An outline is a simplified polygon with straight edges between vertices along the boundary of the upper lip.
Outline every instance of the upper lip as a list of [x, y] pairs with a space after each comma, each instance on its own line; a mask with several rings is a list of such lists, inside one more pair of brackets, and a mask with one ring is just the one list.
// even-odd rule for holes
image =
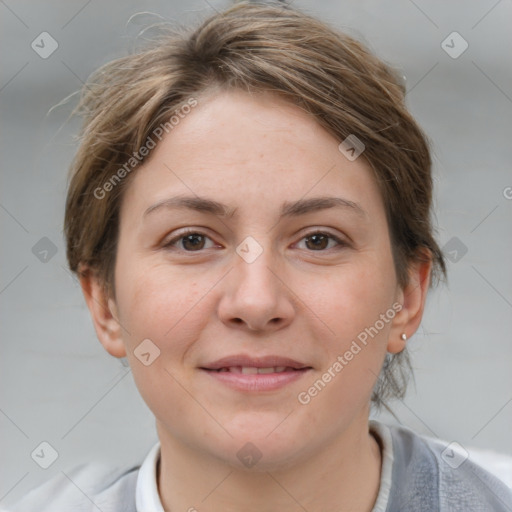
[[222, 358], [201, 367], [205, 369], [217, 370], [222, 368], [233, 367], [254, 367], [259, 368], [282, 367], [290, 367], [295, 369], [310, 368], [312, 367], [292, 359], [275, 355], [270, 355], [262, 357], [253, 357], [243, 354], [239, 354]]

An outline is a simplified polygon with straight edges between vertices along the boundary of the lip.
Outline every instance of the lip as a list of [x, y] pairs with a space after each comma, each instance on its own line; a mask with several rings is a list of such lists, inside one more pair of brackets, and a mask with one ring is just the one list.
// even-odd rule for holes
[[[237, 391], [254, 392], [274, 391], [292, 383], [302, 378], [305, 374], [309, 373], [312, 367], [292, 359], [275, 355], [271, 355], [257, 358], [241, 354], [222, 358], [199, 369], [211, 378]], [[253, 367], [257, 368], [280, 367], [288, 367], [293, 369], [278, 372], [263, 374], [247, 374], [216, 371], [225, 367]]]
[[201, 368], [209, 370], [217, 370], [221, 368], [237, 366], [246, 367], [266, 368], [271, 367], [277, 367], [279, 366], [290, 367], [295, 369], [312, 368], [306, 364], [300, 362], [293, 359], [276, 355], [270, 355], [262, 357], [252, 357], [245, 354], [236, 354], [238, 355], [228, 356], [202, 366]]
[[202, 368], [201, 371], [212, 378], [238, 391], [253, 392], [275, 391], [300, 379], [306, 374], [310, 372], [311, 368], [296, 370], [286, 371], [278, 373], [260, 374], [246, 374], [226, 372], [220, 372], [213, 370], [209, 370]]

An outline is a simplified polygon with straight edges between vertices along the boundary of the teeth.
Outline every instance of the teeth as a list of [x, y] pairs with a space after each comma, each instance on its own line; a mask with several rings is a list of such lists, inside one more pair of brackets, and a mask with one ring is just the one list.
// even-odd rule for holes
[[276, 373], [276, 369], [273, 367], [270, 367], [266, 368], [258, 368], [258, 374]]
[[222, 368], [217, 371], [226, 372], [248, 374], [259, 374], [280, 373], [286, 371], [293, 371], [294, 369], [290, 367], [286, 367], [282, 366], [278, 367], [268, 367], [264, 368], [248, 367], [240, 367], [234, 366], [236, 367]]

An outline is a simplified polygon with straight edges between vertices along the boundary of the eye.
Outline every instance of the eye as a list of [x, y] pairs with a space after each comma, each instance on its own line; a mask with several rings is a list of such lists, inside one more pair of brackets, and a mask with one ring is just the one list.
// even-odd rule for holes
[[173, 249], [177, 242], [181, 242], [181, 247], [177, 247], [178, 250], [182, 249], [188, 252], [197, 252], [204, 248], [205, 243], [205, 239], [210, 239], [206, 235], [200, 232], [192, 230], [188, 230], [185, 232], [183, 232], [179, 235], [175, 237], [165, 244], [163, 247]]
[[[199, 252], [205, 248], [205, 239], [211, 240], [206, 234], [193, 230], [188, 230], [179, 234], [164, 245], [164, 248], [183, 250], [186, 252]], [[321, 252], [328, 248], [329, 241], [334, 241], [338, 248], [346, 247], [348, 244], [336, 236], [327, 232], [317, 231], [313, 231], [304, 236], [301, 240], [305, 240], [307, 248], [312, 251]], [[177, 243], [181, 243], [181, 247], [175, 247]]]
[[335, 241], [338, 247], [339, 248], [349, 245], [339, 238], [332, 234], [326, 232], [318, 231], [314, 231], [309, 233], [300, 240], [306, 240], [306, 247], [312, 251], [321, 252], [328, 247], [329, 241]]

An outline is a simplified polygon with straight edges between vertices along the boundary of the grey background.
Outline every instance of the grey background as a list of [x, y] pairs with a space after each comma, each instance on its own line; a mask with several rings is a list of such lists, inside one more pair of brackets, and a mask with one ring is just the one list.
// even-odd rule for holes
[[[137, 393], [130, 370], [104, 351], [97, 339], [78, 283], [67, 270], [62, 229], [67, 169], [76, 148], [73, 139], [78, 123], [66, 122], [75, 101], [50, 109], [76, 90], [93, 70], [108, 60], [126, 54], [137, 33], [153, 19], [147, 14], [128, 24], [131, 15], [146, 10], [185, 23], [206, 16], [229, 3], [217, 1], [61, 1], [0, 1], [2, 67], [0, 80], [2, 180], [0, 195], [1, 248], [0, 315], [2, 338], [0, 416], [2, 454], [0, 472], [0, 505], [6, 505], [35, 485], [72, 466], [95, 459], [118, 465], [138, 464], [157, 440], [152, 414]], [[511, 37], [512, 2], [508, 1], [329, 1], [317, 2], [296, 0], [295, 5], [328, 21], [362, 40], [384, 60], [402, 69], [407, 81], [407, 104], [433, 142], [439, 243], [452, 249], [458, 245], [458, 261], [448, 262], [450, 282], [430, 295], [422, 327], [409, 343], [417, 378], [404, 403], [393, 405], [399, 421], [420, 433], [473, 447], [512, 455], [512, 343], [512, 286], [510, 221], [512, 213], [511, 165], [512, 106]], [[43, 440], [51, 444], [60, 455], [48, 469], [41, 469], [30, 455]], [[30, 46], [42, 31], [48, 31], [60, 46], [51, 56], [43, 60]], [[440, 45], [452, 31], [458, 31], [470, 46], [459, 58], [451, 58]], [[43, 263], [34, 253], [45, 236], [55, 245], [56, 253]], [[392, 423], [398, 421], [384, 414], [379, 418]], [[468, 250], [461, 258], [461, 244]]]

